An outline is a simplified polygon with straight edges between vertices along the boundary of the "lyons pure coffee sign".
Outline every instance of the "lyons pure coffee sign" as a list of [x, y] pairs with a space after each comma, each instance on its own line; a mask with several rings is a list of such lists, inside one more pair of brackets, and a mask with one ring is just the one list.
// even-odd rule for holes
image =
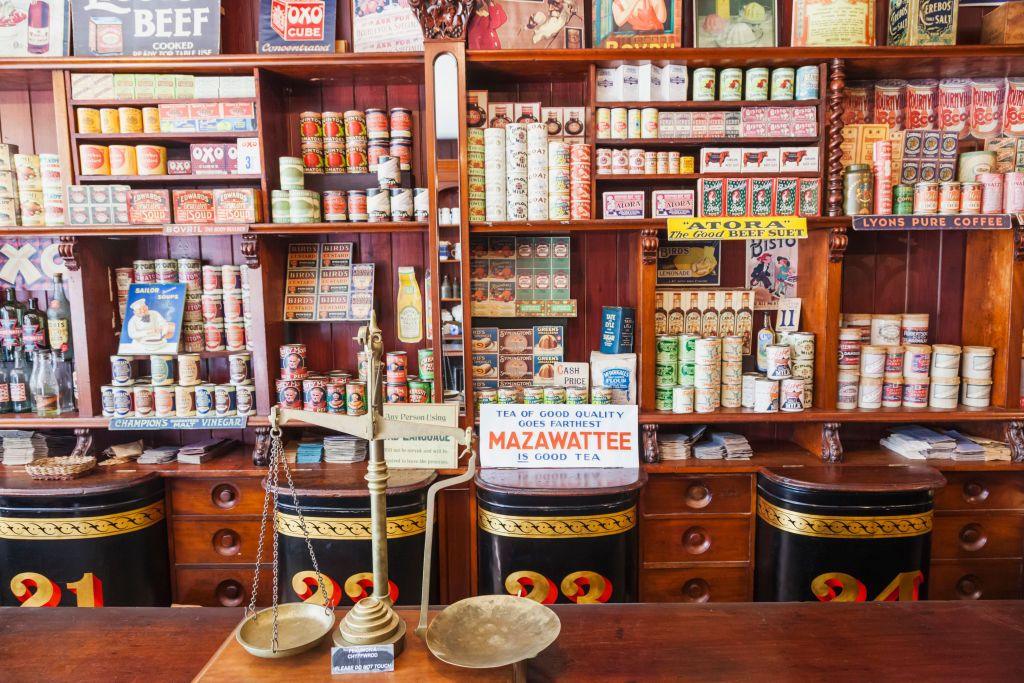
[[261, 0], [260, 29], [258, 51], [262, 53], [291, 52], [307, 53], [334, 52], [336, 13], [336, 0]]
[[101, 56], [210, 55], [220, 53], [220, 0], [72, 0], [73, 50], [75, 55]]

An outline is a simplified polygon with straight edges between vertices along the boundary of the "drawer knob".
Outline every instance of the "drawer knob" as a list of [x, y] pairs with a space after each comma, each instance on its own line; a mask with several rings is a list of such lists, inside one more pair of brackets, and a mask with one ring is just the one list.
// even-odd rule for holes
[[695, 509], [700, 509], [705, 507], [710, 504], [712, 497], [710, 489], [702, 482], [692, 483], [687, 489], [685, 496], [685, 504], [689, 507]]
[[698, 603], [708, 602], [710, 598], [710, 587], [706, 580], [699, 578], [689, 579], [683, 586], [682, 591], [684, 601], [689, 602], [700, 602]]
[[989, 497], [989, 489], [982, 483], [975, 481], [969, 481], [964, 483], [962, 489], [964, 499], [970, 503], [982, 503]]
[[233, 485], [229, 483], [222, 483], [214, 487], [211, 494], [212, 501], [215, 506], [222, 509], [231, 509], [237, 504], [239, 496], [239, 490]]
[[219, 583], [215, 590], [215, 595], [218, 601], [222, 606], [229, 607], [236, 607], [242, 604], [245, 597], [245, 592], [241, 583], [234, 579], [228, 579]]
[[984, 547], [987, 542], [987, 535], [981, 525], [977, 523], [971, 523], [964, 526], [959, 533], [959, 541], [962, 548], [969, 551], [976, 551]]
[[982, 587], [981, 580], [976, 575], [968, 574], [959, 579], [956, 586], [956, 591], [959, 599], [979, 600], [982, 596]]
[[231, 529], [221, 529], [213, 534], [212, 542], [214, 551], [223, 556], [237, 556], [240, 552], [240, 538], [237, 532]]
[[688, 553], [696, 555], [705, 553], [711, 546], [711, 539], [706, 529], [699, 526], [688, 528], [683, 535], [683, 543], [684, 547]]

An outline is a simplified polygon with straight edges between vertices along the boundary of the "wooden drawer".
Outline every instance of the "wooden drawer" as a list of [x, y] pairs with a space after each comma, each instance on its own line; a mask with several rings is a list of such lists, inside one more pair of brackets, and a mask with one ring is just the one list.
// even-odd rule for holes
[[943, 476], [947, 479], [947, 486], [936, 492], [935, 505], [937, 510], [949, 510], [1024, 509], [1024, 474], [1013, 472], [944, 472]]
[[749, 518], [714, 518], [698, 515], [675, 519], [641, 520], [641, 534], [643, 546], [643, 562], [648, 563], [668, 562], [745, 561], [749, 559]]
[[[255, 565], [239, 565], [179, 565], [175, 567], [177, 604], [217, 607], [236, 607], [248, 605]], [[272, 598], [272, 565], [264, 564], [260, 576], [260, 581], [257, 604], [261, 606], [270, 605]]]
[[264, 493], [258, 477], [240, 478], [196, 479], [174, 479], [170, 481], [171, 491], [172, 515], [260, 515], [262, 511]]
[[[259, 528], [259, 521], [226, 520], [172, 519], [175, 562], [181, 564], [254, 563], [256, 558]], [[272, 553], [272, 530], [268, 530], [265, 536], [264, 561], [268, 561]]]
[[929, 600], [1013, 599], [1021, 598], [1022, 563], [1018, 560], [969, 560], [965, 561], [938, 561], [931, 564], [929, 582]]
[[654, 569], [640, 570], [640, 598], [642, 602], [740, 602], [752, 600], [749, 573], [752, 569], [748, 566], [741, 567], [706, 567], [675, 569]]
[[936, 514], [934, 518], [931, 555], [934, 559], [975, 558], [1018, 558], [1024, 555], [1024, 516], [1009, 513], [1003, 514], [996, 513], [978, 514], [963, 513], [959, 514]]
[[747, 475], [708, 476], [652, 475], [643, 490], [644, 515], [693, 513], [713, 514], [718, 513], [751, 513], [751, 477]]

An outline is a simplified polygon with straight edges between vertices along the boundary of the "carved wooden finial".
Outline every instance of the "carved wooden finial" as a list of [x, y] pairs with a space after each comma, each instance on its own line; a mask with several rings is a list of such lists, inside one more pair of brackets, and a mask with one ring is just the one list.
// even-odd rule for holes
[[255, 234], [247, 233], [242, 235], [241, 248], [240, 246], [241, 253], [245, 260], [245, 265], [252, 269], [260, 269], [259, 246], [258, 236]]
[[659, 241], [657, 229], [649, 228], [641, 230], [641, 243], [642, 263], [645, 265], [651, 265], [656, 264]]
[[838, 463], [843, 461], [843, 447], [840, 438], [839, 430], [841, 425], [835, 422], [830, 422], [822, 424], [822, 451], [821, 455], [822, 461], [829, 463]]
[[68, 271], [78, 271], [80, 267], [77, 250], [78, 248], [76, 236], [63, 235], [59, 237], [58, 253], [62, 259], [64, 264]]
[[422, 29], [424, 38], [430, 40], [465, 40], [469, 21], [475, 4], [473, 0], [409, 0], [409, 5], [417, 17]]
[[848, 235], [845, 227], [839, 226], [831, 228], [829, 232], [829, 262], [834, 263], [841, 263], [848, 245]]

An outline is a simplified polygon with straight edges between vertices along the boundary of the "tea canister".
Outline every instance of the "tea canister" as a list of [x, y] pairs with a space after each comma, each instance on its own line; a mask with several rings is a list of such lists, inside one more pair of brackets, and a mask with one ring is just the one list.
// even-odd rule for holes
[[873, 180], [871, 171], [869, 166], [865, 164], [852, 164], [846, 167], [844, 175], [844, 213], [849, 216], [868, 215], [873, 211]]

